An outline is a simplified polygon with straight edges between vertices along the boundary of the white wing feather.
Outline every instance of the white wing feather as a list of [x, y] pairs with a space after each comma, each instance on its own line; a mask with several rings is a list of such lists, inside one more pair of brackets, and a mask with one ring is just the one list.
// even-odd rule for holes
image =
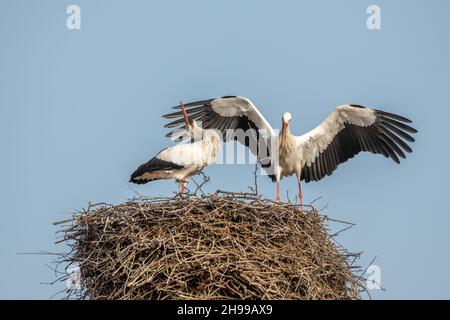
[[335, 109], [322, 123], [312, 130], [302, 135], [295, 138], [296, 142], [296, 146], [304, 162], [309, 166], [316, 159], [319, 154], [324, 151], [333, 140], [336, 135], [344, 128], [345, 123], [348, 123], [363, 127], [372, 125], [376, 119], [375, 111], [369, 108], [356, 108], [349, 105], [342, 105], [335, 108]]
[[220, 138], [216, 132], [212, 130], [202, 130], [202, 139], [194, 142], [187, 141], [187, 142], [178, 144], [174, 146], [161, 151], [156, 157], [162, 160], [170, 162], [182, 166], [198, 165], [203, 166], [215, 163], [217, 155], [220, 151]]
[[214, 100], [211, 105], [213, 110], [221, 116], [226, 117], [246, 116], [257, 126], [259, 130], [263, 129], [267, 130], [270, 135], [275, 136], [275, 132], [269, 123], [255, 106], [249, 99], [245, 97], [238, 96], [231, 98], [218, 98]]
[[203, 146], [202, 141], [199, 141], [191, 143], [182, 143], [166, 149], [160, 152], [156, 157], [162, 160], [166, 161], [182, 166], [198, 165], [202, 165], [206, 164], [204, 160], [205, 154], [203, 151]]

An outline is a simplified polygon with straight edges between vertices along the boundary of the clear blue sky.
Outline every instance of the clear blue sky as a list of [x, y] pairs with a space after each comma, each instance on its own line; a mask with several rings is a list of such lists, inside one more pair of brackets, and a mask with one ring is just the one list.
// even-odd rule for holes
[[[298, 1], [206, 1], [124, 1], [50, 0], [34, 1], [2, 0], [0, 4], [0, 192], [1, 196], [0, 251], [0, 298], [47, 298], [64, 287], [40, 284], [54, 280], [54, 275], [45, 265], [52, 257], [23, 255], [18, 252], [65, 251], [65, 246], [54, 245], [56, 227], [51, 224], [88, 205], [89, 201], [119, 203], [134, 195], [126, 182], [135, 168], [169, 143], [164, 137], [163, 120], [160, 116], [181, 99], [188, 101], [232, 94], [250, 97], [276, 128], [280, 122], [282, 112], [289, 111], [293, 114], [292, 132], [298, 134], [308, 131], [325, 118], [335, 105], [346, 103], [356, 103], [398, 113], [414, 120], [418, 132], [413, 154], [399, 166], [383, 157], [364, 154], [344, 164], [329, 178], [303, 186], [306, 203], [322, 195], [318, 207], [328, 204], [325, 213], [335, 218], [355, 222], [356, 226], [338, 238], [348, 250], [364, 252], [361, 264], [366, 266], [376, 255], [384, 291], [371, 291], [374, 298], [450, 298], [450, 211], [448, 207], [450, 90], [450, 2], [445, 0], [419, 1], [396, 0]], [[207, 189], [245, 190], [252, 182], [251, 167], [243, 165], [209, 166], [205, 172], [213, 178]], [[171, 195], [178, 187], [173, 181], [162, 181], [133, 188], [146, 195]], [[366, 9], [372, 3], [381, 7], [382, 30], [369, 31], [366, 26]], [[81, 7], [81, 30], [69, 31], [66, 27], [66, 7], [74, 3]], [[275, 197], [275, 185], [263, 176], [259, 187], [267, 197]], [[282, 192], [296, 193], [295, 178], [283, 179]]]

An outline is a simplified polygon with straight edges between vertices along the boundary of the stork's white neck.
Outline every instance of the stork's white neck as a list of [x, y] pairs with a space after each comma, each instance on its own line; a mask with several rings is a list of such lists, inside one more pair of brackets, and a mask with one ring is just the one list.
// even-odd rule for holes
[[294, 145], [294, 141], [293, 136], [290, 131], [290, 126], [288, 125], [284, 130], [284, 135], [282, 138], [283, 132], [280, 132], [279, 137], [280, 145], [279, 143], [279, 148], [280, 154], [283, 153], [290, 152]]

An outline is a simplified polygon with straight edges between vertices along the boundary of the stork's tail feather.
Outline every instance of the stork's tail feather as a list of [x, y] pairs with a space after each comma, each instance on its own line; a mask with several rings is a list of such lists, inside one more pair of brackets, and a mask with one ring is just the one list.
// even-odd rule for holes
[[137, 170], [132, 174], [129, 181], [138, 184], [144, 184], [151, 181], [168, 178], [166, 173], [171, 170], [175, 170], [182, 169], [183, 167], [172, 162], [166, 161], [155, 157], [146, 163], [139, 166]]

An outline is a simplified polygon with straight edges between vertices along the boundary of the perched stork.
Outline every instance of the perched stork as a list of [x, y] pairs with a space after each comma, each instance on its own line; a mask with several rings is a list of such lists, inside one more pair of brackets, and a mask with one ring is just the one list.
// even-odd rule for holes
[[195, 175], [202, 171], [205, 166], [214, 162], [220, 150], [221, 144], [221, 138], [215, 130], [205, 130], [199, 127], [194, 119], [189, 119], [182, 103], [179, 104], [182, 109], [185, 125], [190, 141], [189, 143], [181, 143], [163, 150], [146, 163], [141, 165], [131, 176], [130, 182], [141, 184], [160, 179], [170, 179], [174, 178], [180, 185], [180, 196], [181, 198], [190, 177]]
[[[415, 129], [408, 125], [411, 121], [404, 117], [379, 110], [367, 108], [357, 105], [343, 105], [336, 107], [326, 119], [314, 129], [300, 136], [294, 136], [290, 132], [291, 113], [284, 113], [282, 117], [282, 127], [278, 136], [274, 130], [256, 107], [248, 98], [236, 96], [228, 96], [220, 98], [211, 99], [185, 104], [189, 119], [200, 121], [203, 129], [215, 129], [222, 133], [222, 140], [228, 141], [232, 138], [248, 146], [259, 146], [251, 148], [252, 153], [262, 160], [259, 154], [267, 149], [269, 155], [265, 162], [261, 161], [261, 165], [266, 169], [271, 168], [269, 175], [277, 186], [277, 201], [280, 201], [280, 181], [283, 176], [297, 175], [300, 203], [302, 207], [303, 197], [300, 180], [307, 182], [320, 180], [326, 176], [331, 175], [338, 165], [346, 161], [362, 151], [367, 151], [387, 157], [399, 164], [399, 158], [405, 158], [405, 152], [413, 152], [405, 141], [414, 142], [414, 138], [408, 133], [417, 133]], [[254, 129], [259, 132], [265, 131], [265, 134], [246, 135], [244, 139], [235, 139], [230, 132], [239, 129], [245, 130]], [[183, 111], [177, 111], [163, 116], [170, 119], [177, 118], [183, 115]], [[183, 121], [179, 119], [166, 124], [168, 128], [180, 126]], [[251, 143], [250, 139], [263, 140], [263, 143]]]

